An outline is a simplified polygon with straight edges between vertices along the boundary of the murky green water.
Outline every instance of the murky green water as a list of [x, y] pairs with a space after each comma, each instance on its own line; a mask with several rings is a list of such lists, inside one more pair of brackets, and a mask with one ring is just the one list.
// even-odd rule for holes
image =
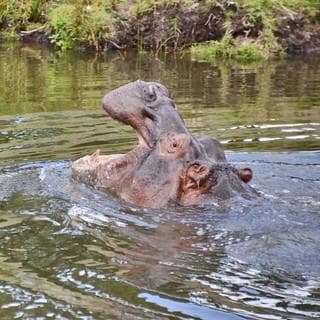
[[[106, 57], [88, 56], [77, 54], [62, 56], [44, 49], [17, 45], [0, 44], [0, 318], [5, 319], [244, 319], [319, 319], [320, 312], [320, 57], [303, 57], [251, 66], [225, 65], [213, 66], [203, 63], [193, 63], [187, 58], [164, 57], [159, 59], [131, 54], [115, 53]], [[188, 126], [194, 134], [216, 136], [223, 142], [230, 161], [240, 166], [249, 165], [255, 172], [253, 184], [264, 196], [256, 203], [218, 203], [213, 207], [180, 209], [176, 211], [143, 209], [132, 207], [111, 196], [95, 192], [70, 180], [70, 160], [100, 149], [105, 153], [117, 153], [129, 150], [136, 141], [134, 132], [103, 115], [100, 103], [102, 96], [109, 90], [136, 78], [159, 81], [168, 86]]]

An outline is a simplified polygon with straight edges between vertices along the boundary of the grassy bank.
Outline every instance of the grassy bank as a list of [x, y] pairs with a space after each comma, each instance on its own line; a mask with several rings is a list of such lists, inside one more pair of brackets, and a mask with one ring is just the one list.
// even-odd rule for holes
[[[290, 31], [296, 27], [300, 27], [309, 23], [317, 25], [319, 20], [320, 6], [320, 1], [316, 0], [247, 0], [245, 1], [237, 0], [238, 9], [226, 17], [225, 26], [225, 35], [219, 40], [193, 45], [191, 49], [192, 57], [196, 60], [207, 60], [213, 62], [220, 58], [230, 59], [231, 58], [243, 62], [256, 61], [262, 59], [266, 59], [277, 56], [282, 56], [292, 49], [287, 46], [279, 39], [284, 28], [288, 38], [295, 33]], [[241, 18], [240, 29], [240, 36], [236, 26], [238, 18]], [[303, 37], [303, 29], [301, 34], [297, 35]]]
[[69, 0], [65, 1], [53, 0], [17, 0], [0, 2], [0, 28], [2, 36], [8, 38], [21, 38], [25, 40], [44, 42], [53, 45], [62, 50], [77, 48], [89, 48], [99, 51], [113, 49], [137, 48], [141, 50], [151, 50], [157, 52], [161, 50], [168, 50], [172, 51], [191, 46], [192, 57], [197, 60], [213, 60], [219, 58], [249, 61], [268, 58], [289, 52], [315, 50], [320, 48], [320, 28], [318, 27], [320, 14], [320, 0], [238, 0], [234, 1], [218, 0], [195, 1], [191, 0], [94, 0]]

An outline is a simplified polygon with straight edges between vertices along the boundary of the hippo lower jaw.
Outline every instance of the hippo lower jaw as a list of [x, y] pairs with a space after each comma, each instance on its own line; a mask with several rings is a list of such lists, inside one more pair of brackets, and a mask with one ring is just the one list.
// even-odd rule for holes
[[111, 193], [120, 197], [127, 202], [135, 205], [153, 208], [158, 208], [166, 206], [170, 202], [175, 201], [176, 195], [175, 191], [177, 182], [175, 178], [167, 184], [156, 180], [148, 179], [148, 175], [140, 175], [141, 165], [144, 159], [148, 159], [149, 148], [145, 148], [139, 144], [127, 154], [101, 155], [99, 149], [91, 155], [84, 156], [72, 163], [72, 178], [81, 182], [97, 190]]
[[114, 190], [119, 187], [116, 183], [114, 177], [118, 176], [118, 172], [123, 170], [119, 168], [124, 168], [128, 166], [128, 161], [127, 154], [100, 155], [100, 150], [98, 150], [91, 155], [85, 156], [73, 162], [72, 167], [72, 176], [73, 178], [99, 190]]

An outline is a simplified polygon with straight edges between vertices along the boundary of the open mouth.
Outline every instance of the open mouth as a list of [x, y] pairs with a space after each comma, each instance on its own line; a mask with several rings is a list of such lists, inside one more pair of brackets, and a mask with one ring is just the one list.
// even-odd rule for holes
[[141, 134], [137, 132], [138, 139], [139, 145], [140, 145], [146, 148], [152, 149], [153, 145], [146, 135], [142, 133], [143, 134]]
[[156, 130], [157, 131], [153, 123], [152, 124], [152, 129], [150, 123], [146, 123], [136, 128], [135, 129], [138, 139], [140, 145], [147, 148], [151, 149], [156, 145], [158, 138], [156, 134]]
[[146, 82], [138, 80], [113, 90], [104, 96], [102, 100], [103, 108], [109, 116], [118, 121], [135, 129], [138, 137], [139, 145], [152, 149], [156, 144], [162, 131], [181, 131], [181, 126], [184, 127], [181, 118], [175, 109], [175, 105], [169, 97], [169, 93], [165, 87], [159, 84], [152, 82]]

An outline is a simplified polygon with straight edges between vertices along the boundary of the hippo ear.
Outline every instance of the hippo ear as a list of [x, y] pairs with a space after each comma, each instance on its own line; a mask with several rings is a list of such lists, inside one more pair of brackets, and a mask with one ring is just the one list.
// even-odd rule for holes
[[240, 179], [246, 183], [250, 182], [253, 176], [253, 173], [251, 169], [247, 167], [247, 168], [240, 169], [239, 171], [239, 175]]
[[186, 174], [186, 188], [191, 188], [195, 189], [196, 188], [198, 189], [206, 183], [209, 177], [210, 169], [210, 168], [207, 164], [198, 162], [193, 162], [188, 168]]

